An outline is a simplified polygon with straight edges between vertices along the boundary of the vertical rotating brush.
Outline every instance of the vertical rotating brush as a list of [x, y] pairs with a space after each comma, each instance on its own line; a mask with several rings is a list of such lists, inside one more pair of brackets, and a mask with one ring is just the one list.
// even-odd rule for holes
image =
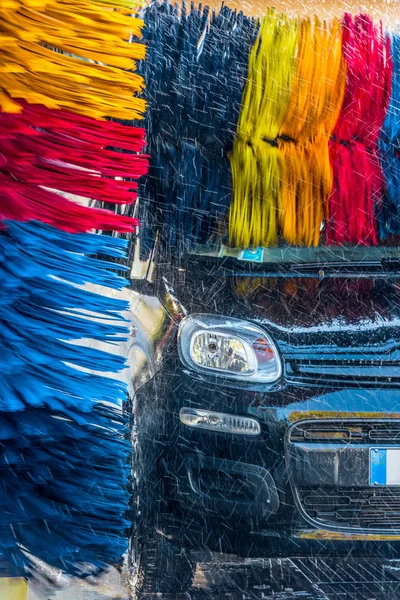
[[[33, 573], [34, 567], [29, 554], [69, 573], [83, 576], [118, 560], [128, 546], [124, 531], [128, 525], [125, 515], [128, 505], [129, 443], [125, 440], [122, 407], [126, 394], [125, 385], [118, 380], [118, 372], [124, 368], [124, 359], [114, 352], [97, 349], [87, 342], [118, 344], [128, 337], [128, 328], [122, 314], [129, 306], [117, 296], [126, 283], [114, 263], [124, 257], [126, 241], [90, 232], [94, 230], [134, 232], [137, 221], [92, 206], [111, 197], [114, 206], [132, 203], [136, 199], [138, 179], [146, 171], [147, 159], [139, 154], [144, 144], [144, 132], [105, 120], [141, 118], [146, 102], [138, 96], [143, 87], [143, 79], [133, 71], [137, 60], [145, 57], [145, 47], [136, 40], [128, 45], [131, 34], [137, 39], [141, 34], [142, 20], [130, 17], [132, 6], [123, 0], [97, 0], [77, 3], [71, 0], [38, 0], [27, 2], [15, 1], [0, 5], [1, 78], [0, 82], [0, 266], [3, 284], [0, 294], [0, 528], [0, 559], [10, 572]], [[103, 287], [113, 290], [108, 296], [96, 292]]]

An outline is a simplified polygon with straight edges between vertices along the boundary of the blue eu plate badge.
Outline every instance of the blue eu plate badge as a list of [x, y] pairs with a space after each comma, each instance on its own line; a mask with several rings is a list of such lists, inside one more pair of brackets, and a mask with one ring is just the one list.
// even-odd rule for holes
[[400, 448], [370, 448], [370, 486], [400, 486]]

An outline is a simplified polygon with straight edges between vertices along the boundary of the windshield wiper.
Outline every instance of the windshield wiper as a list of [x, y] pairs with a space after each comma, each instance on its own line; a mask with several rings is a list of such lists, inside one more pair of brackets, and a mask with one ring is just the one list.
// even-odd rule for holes
[[190, 257], [197, 269], [201, 268], [214, 276], [261, 277], [290, 278], [317, 278], [321, 279], [328, 278], [383, 278], [387, 277], [400, 278], [400, 258], [389, 258], [375, 257], [369, 260], [329, 260], [309, 261], [305, 260], [301, 262], [290, 260], [280, 262], [276, 261], [264, 261], [259, 263], [248, 261], [239, 261], [233, 257], [222, 257], [218, 259], [205, 256]]

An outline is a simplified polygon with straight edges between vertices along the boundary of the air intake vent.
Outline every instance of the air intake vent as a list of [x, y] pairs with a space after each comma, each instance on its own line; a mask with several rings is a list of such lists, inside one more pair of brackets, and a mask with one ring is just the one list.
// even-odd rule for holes
[[290, 436], [290, 442], [295, 443], [320, 443], [371, 444], [400, 445], [400, 421], [389, 420], [375, 421], [370, 421], [366, 420], [326, 421], [299, 422], [291, 429]]
[[392, 424], [388, 425], [385, 427], [375, 427], [369, 431], [369, 439], [373, 442], [385, 442], [394, 443], [398, 444], [400, 441], [400, 427], [393, 426]]
[[384, 530], [389, 532], [400, 529], [400, 488], [376, 490], [369, 488], [327, 488], [321, 489], [301, 488], [297, 490], [299, 502], [307, 516], [321, 526], [341, 528], [346, 527], [369, 530]]

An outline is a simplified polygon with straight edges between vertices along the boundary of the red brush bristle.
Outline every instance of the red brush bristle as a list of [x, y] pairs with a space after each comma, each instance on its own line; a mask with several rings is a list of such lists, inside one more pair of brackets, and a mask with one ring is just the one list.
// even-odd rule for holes
[[327, 241], [331, 244], [353, 243], [358, 244], [377, 244], [376, 221], [376, 205], [381, 202], [384, 183], [378, 156], [377, 142], [389, 102], [391, 90], [392, 63], [390, 57], [390, 40], [384, 37], [381, 26], [378, 30], [368, 15], [359, 15], [354, 18], [346, 13], [343, 24], [343, 54], [346, 61], [347, 75], [345, 94], [342, 108], [330, 147], [330, 154], [334, 175], [334, 187], [328, 202]]
[[[1, 218], [25, 221], [38, 220], [71, 232], [89, 231], [94, 229], [124, 231], [132, 231], [137, 225], [137, 220], [117, 215], [110, 211], [88, 206], [95, 201], [113, 204], [127, 204], [135, 202], [138, 178], [146, 174], [148, 167], [148, 156], [139, 153], [145, 144], [144, 130], [107, 121], [100, 121], [57, 110], [49, 110], [41, 106], [32, 106], [20, 101], [25, 110], [19, 114], [0, 113], [0, 174]], [[80, 196], [80, 203], [75, 201], [74, 196]], [[70, 195], [66, 199], [63, 194]]]

